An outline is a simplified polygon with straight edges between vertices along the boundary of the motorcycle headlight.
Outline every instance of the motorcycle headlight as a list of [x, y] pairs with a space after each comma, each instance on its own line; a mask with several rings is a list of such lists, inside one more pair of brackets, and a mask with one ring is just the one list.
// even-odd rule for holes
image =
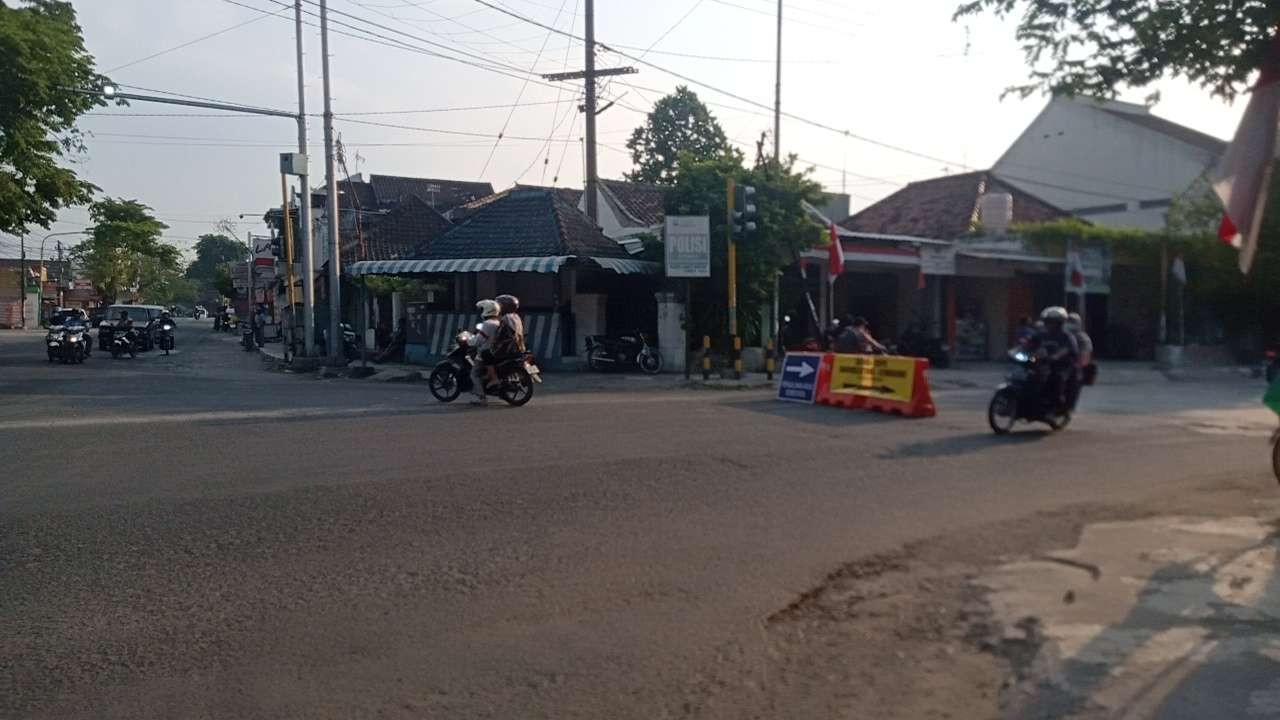
[[161, 327], [164, 331], [168, 331], [172, 330], [173, 326], [169, 324], [165, 324]]
[[67, 338], [67, 342], [75, 343], [79, 341], [79, 337], [77, 336], [71, 336]]
[[1029, 354], [1024, 351], [1019, 350], [1013, 353], [1013, 359], [1018, 362], [1029, 362], [1031, 358]]

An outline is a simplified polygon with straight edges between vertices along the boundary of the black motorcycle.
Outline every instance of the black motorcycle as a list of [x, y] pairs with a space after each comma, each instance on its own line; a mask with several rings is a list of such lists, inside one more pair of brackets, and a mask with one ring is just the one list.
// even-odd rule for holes
[[46, 346], [48, 357], [50, 363], [60, 359], [62, 363], [82, 363], [90, 352], [87, 328], [83, 325], [64, 325], [50, 328], [46, 336]]
[[256, 348], [256, 343], [254, 330], [250, 323], [241, 323], [241, 341], [242, 349], [247, 352], [253, 352]]
[[[474, 386], [471, 371], [476, 361], [472, 334], [465, 330], [459, 332], [455, 339], [455, 343], [446, 358], [435, 366], [429, 377], [429, 388], [433, 396], [441, 402], [453, 402], [464, 392], [471, 392]], [[542, 382], [539, 368], [534, 363], [531, 355], [523, 354], [498, 359], [495, 366], [498, 383], [486, 389], [486, 395], [495, 395], [511, 406], [522, 406], [532, 398], [535, 384]]]
[[169, 355], [175, 346], [175, 330], [173, 320], [163, 320], [158, 321], [157, 336], [157, 342], [159, 347], [163, 350], [165, 355]]
[[[342, 349], [343, 357], [350, 362], [360, 358], [360, 348], [357, 342], [357, 334], [349, 323], [340, 323], [340, 329], [342, 333]], [[315, 335], [316, 350], [319, 356], [324, 356], [328, 353], [327, 330], [317, 327]]]
[[613, 337], [600, 335], [588, 336], [586, 342], [587, 365], [591, 370], [600, 371], [608, 368], [637, 367], [646, 374], [659, 374], [663, 366], [663, 360], [658, 348], [649, 343], [644, 333], [638, 330], [632, 335]]
[[118, 358], [126, 354], [135, 359], [137, 352], [143, 351], [143, 346], [141, 338], [137, 330], [129, 330], [124, 332], [113, 332], [111, 340], [110, 351], [113, 358]]
[[1043, 422], [1056, 431], [1064, 428], [1070, 423], [1079, 387], [1066, 388], [1067, 402], [1063, 405], [1053, 382], [1052, 364], [1043, 353], [1024, 347], [1018, 347], [1009, 351], [1008, 356], [1013, 365], [1006, 382], [998, 387], [989, 405], [988, 412], [989, 425], [996, 434], [1005, 434], [1011, 431], [1018, 421], [1033, 422]]
[[934, 336], [921, 325], [915, 324], [907, 328], [897, 344], [890, 348], [891, 354], [928, 359], [930, 368], [947, 368], [950, 364], [950, 348], [942, 338]]

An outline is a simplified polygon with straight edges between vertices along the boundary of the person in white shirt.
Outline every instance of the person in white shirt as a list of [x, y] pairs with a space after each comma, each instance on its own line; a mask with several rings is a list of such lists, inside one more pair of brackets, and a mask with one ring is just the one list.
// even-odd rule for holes
[[473, 383], [473, 393], [477, 396], [471, 403], [477, 405], [487, 405], [485, 389], [488, 380], [489, 368], [493, 350], [500, 327], [499, 319], [500, 307], [494, 300], [485, 299], [476, 303], [483, 320], [474, 337], [473, 342], [477, 352], [471, 375]]

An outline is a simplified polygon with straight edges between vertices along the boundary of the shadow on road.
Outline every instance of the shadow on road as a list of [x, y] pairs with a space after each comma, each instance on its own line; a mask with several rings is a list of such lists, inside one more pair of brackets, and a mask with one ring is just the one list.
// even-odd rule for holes
[[1039, 429], [1012, 433], [1005, 435], [996, 435], [990, 432], [979, 432], [906, 444], [880, 455], [879, 459], [890, 459], [955, 456], [979, 452], [995, 447], [1010, 445], [1023, 445], [1036, 442], [1054, 434], [1052, 431]]
[[773, 398], [748, 400], [726, 403], [730, 406], [775, 417], [829, 427], [840, 427], [873, 424], [908, 423], [916, 420], [867, 411], [854, 411], [833, 407], [781, 402]]

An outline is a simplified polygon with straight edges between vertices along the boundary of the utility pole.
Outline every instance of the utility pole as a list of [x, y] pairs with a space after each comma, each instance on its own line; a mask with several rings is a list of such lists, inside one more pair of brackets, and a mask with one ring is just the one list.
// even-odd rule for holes
[[64, 275], [65, 271], [65, 266], [63, 263], [63, 254], [62, 243], [59, 239], [56, 244], [57, 251], [58, 271], [58, 306], [62, 307], [64, 303], [64, 291], [65, 279]]
[[340, 329], [341, 300], [340, 295], [340, 250], [337, 181], [335, 174], [335, 158], [328, 36], [327, 0], [319, 0], [322, 63], [323, 101], [323, 128], [325, 149], [327, 233], [329, 244], [329, 259], [328, 288], [329, 310], [328, 347], [331, 361], [337, 364], [342, 358], [342, 335]]
[[[315, 319], [314, 312], [315, 290], [314, 249], [311, 213], [311, 192], [308, 173], [304, 172], [299, 177], [303, 197], [299, 205], [299, 228], [302, 247], [303, 283], [303, 312], [304, 340], [301, 354], [305, 357], [312, 354], [315, 341]], [[305, 156], [308, 151], [308, 138], [305, 109], [305, 100], [302, 19], [303, 14], [302, 0], [295, 0], [295, 22], [298, 101], [298, 152]], [[293, 296], [292, 278], [289, 297]], [[291, 302], [291, 315], [295, 312]], [[288, 223], [287, 208], [285, 218]]]
[[26, 315], [25, 311], [26, 305], [27, 286], [25, 244], [25, 235], [20, 235], [20, 276], [19, 281], [20, 297], [21, 327], [26, 330]]
[[776, 162], [780, 163], [780, 118], [782, 65], [781, 61], [782, 45], [782, 22], [783, 0], [778, 0], [777, 9], [776, 50], [775, 110], [774, 115], [774, 157]]
[[596, 77], [638, 73], [634, 67], [626, 67], [597, 70], [595, 66], [594, 13], [594, 0], [585, 0], [584, 14], [585, 34], [585, 62], [583, 71], [541, 75], [545, 80], [558, 81], [584, 79], [584, 104], [579, 108], [585, 115], [585, 180], [586, 212], [593, 222], [598, 222], [598, 187], [596, 129], [596, 115], [603, 110], [597, 110]]

